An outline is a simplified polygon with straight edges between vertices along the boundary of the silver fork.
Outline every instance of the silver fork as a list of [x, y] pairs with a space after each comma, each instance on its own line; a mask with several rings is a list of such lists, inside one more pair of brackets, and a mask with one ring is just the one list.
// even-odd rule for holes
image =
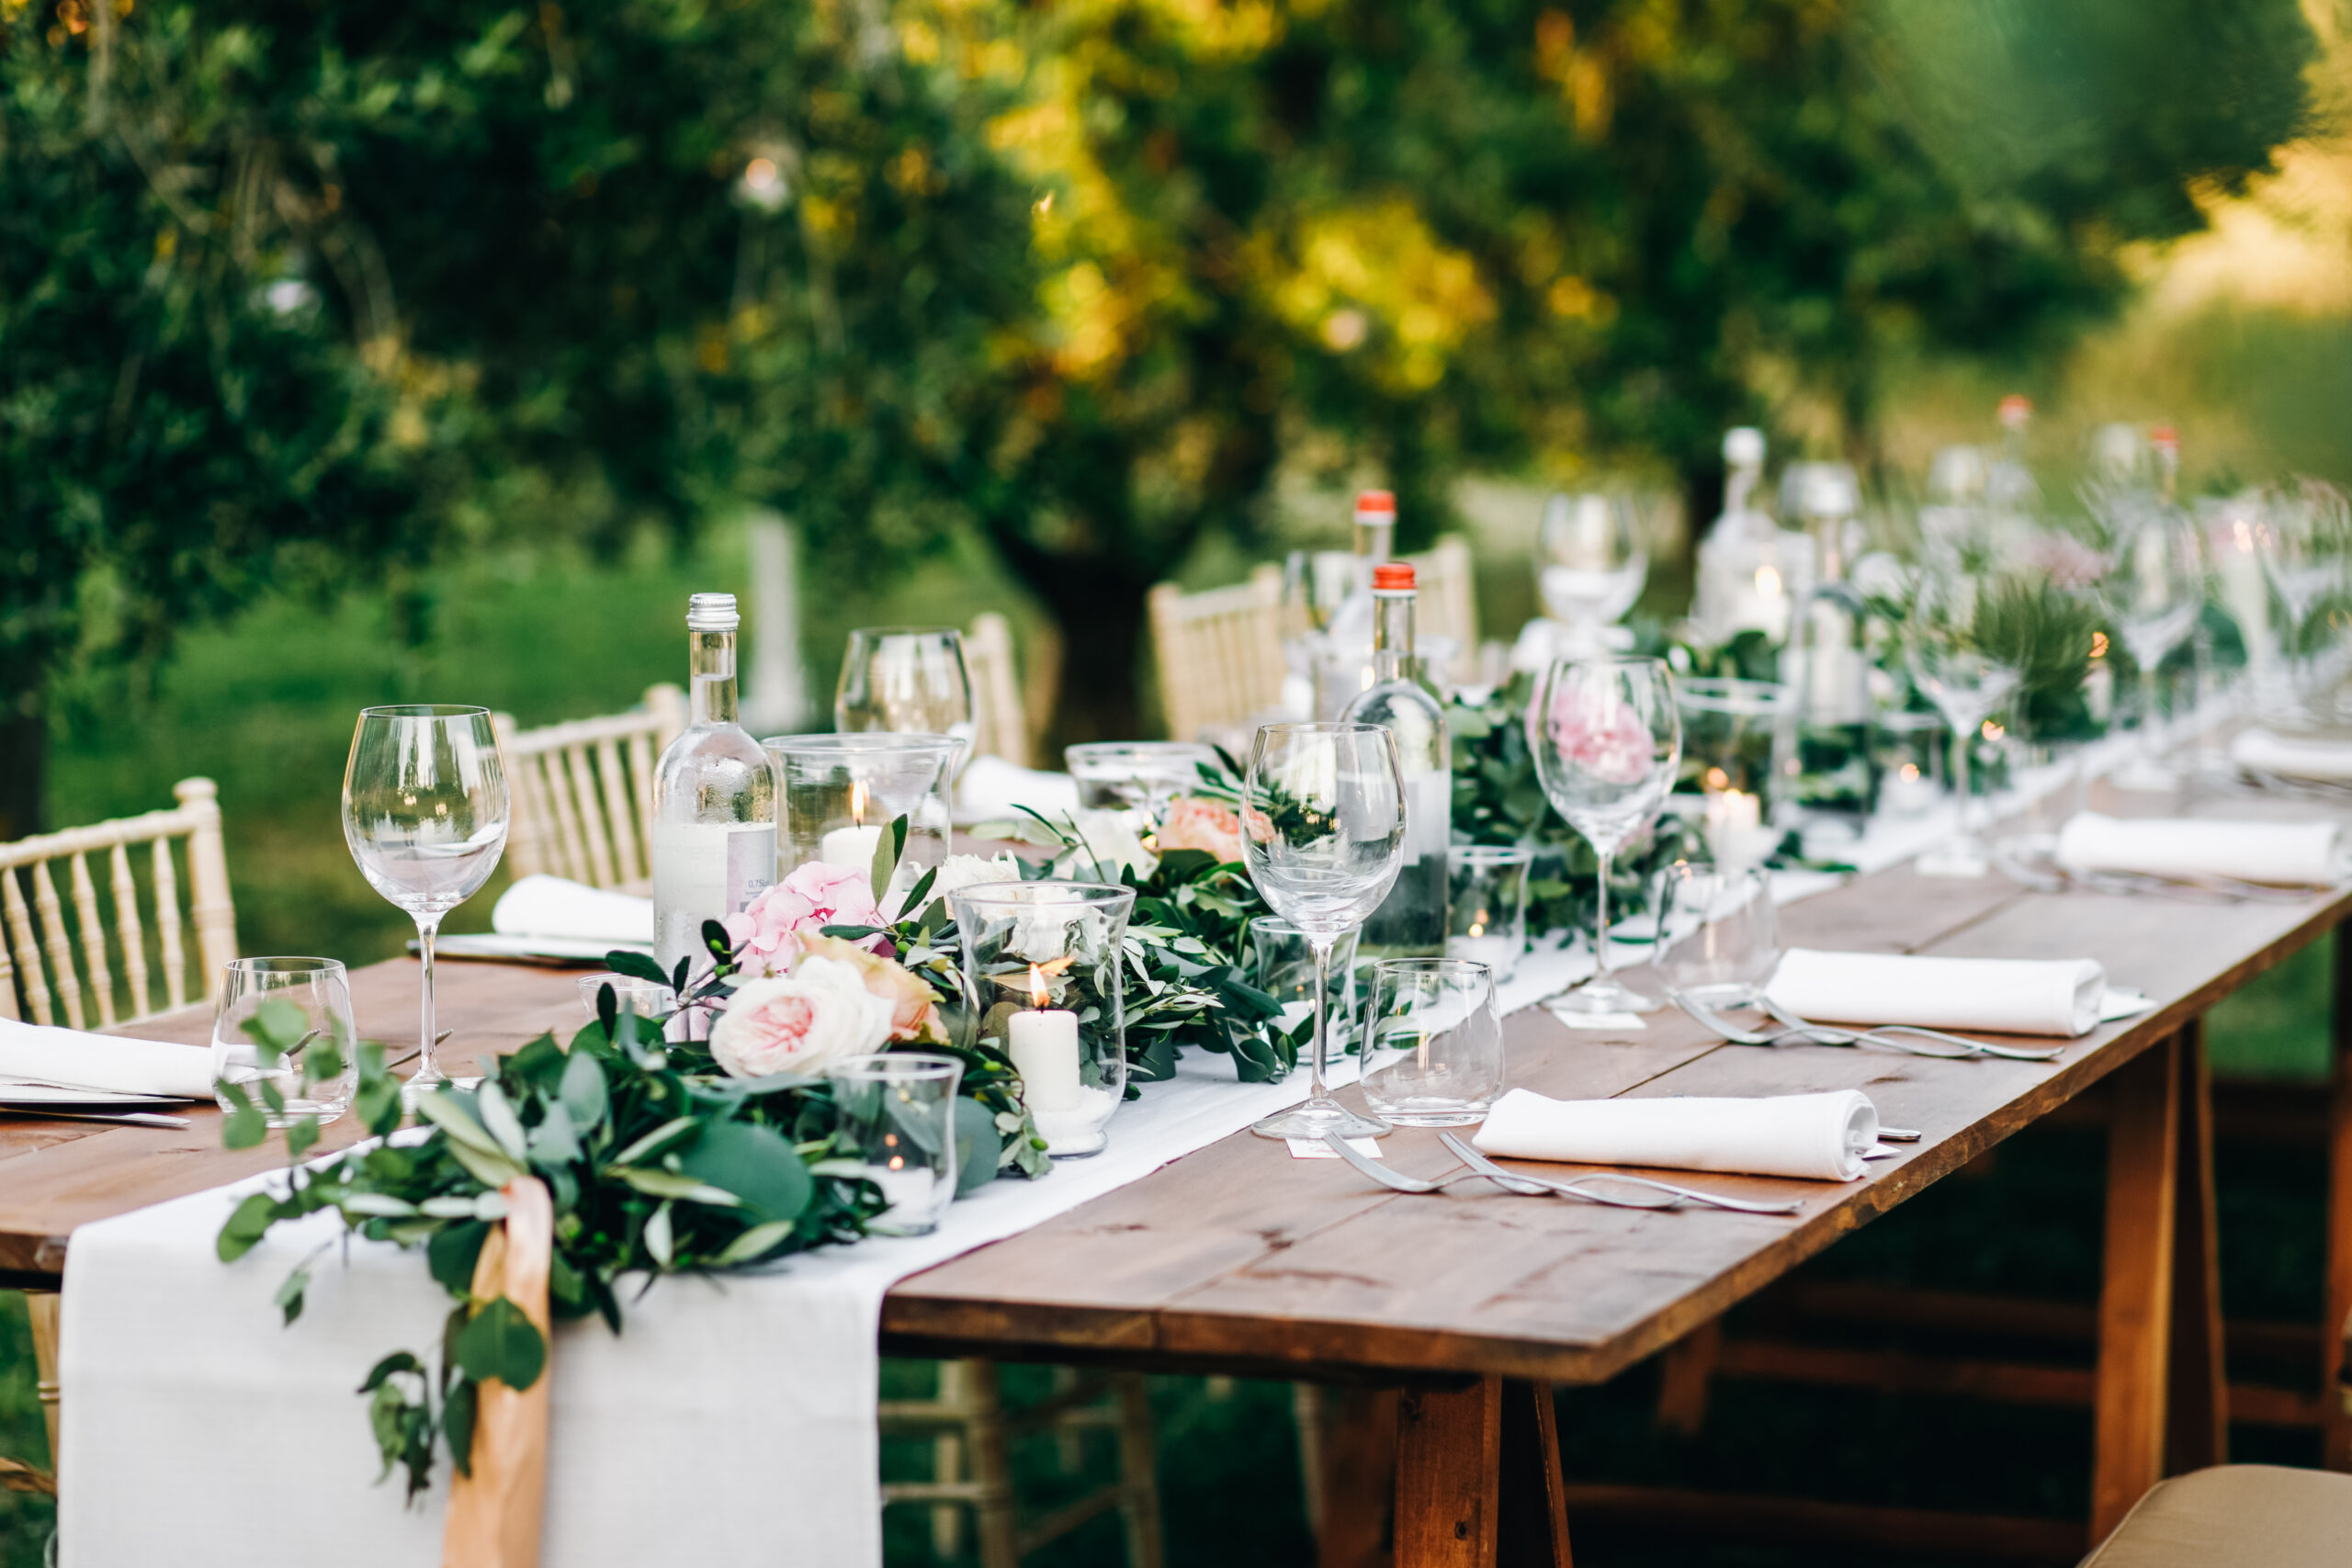
[[2064, 1053], [2065, 1043], [2045, 1047], [2027, 1047], [2000, 1045], [1921, 1026], [1893, 1024], [1858, 1032], [1811, 1023], [1762, 996], [1758, 1002], [1767, 1013], [1789, 1027], [1813, 1031], [1827, 1043], [1838, 1043], [1828, 1036], [1846, 1036], [1849, 1043], [1867, 1041], [1898, 1050], [1906, 1050], [1924, 1055], [1944, 1055], [1919, 1051], [1891, 1037], [1898, 1035], [1914, 1035], [1962, 1048], [1966, 1053], [2018, 1061], [2047, 1062]]
[[[1487, 1177], [1529, 1183], [1596, 1202], [1625, 1207], [1672, 1208], [1689, 1202], [1741, 1213], [1762, 1214], [1789, 1214], [1801, 1211], [1803, 1200], [1774, 1202], [1738, 1199], [1622, 1173], [1595, 1174], [1560, 1181], [1504, 1170], [1453, 1134], [1441, 1134], [1441, 1142], [1475, 1172]], [[1601, 1182], [1624, 1184], [1667, 1195], [1663, 1202], [1641, 1202], [1585, 1190], [1586, 1184]]]
[[1475, 1171], [1462, 1171], [1436, 1179], [1411, 1177], [1363, 1156], [1338, 1134], [1326, 1134], [1321, 1140], [1358, 1170], [1392, 1190], [1408, 1194], [1433, 1193], [1467, 1181], [1494, 1182], [1521, 1196], [1545, 1196], [1545, 1189], [1538, 1182], [1513, 1178], [1504, 1173], [1498, 1181], [1495, 1176]]

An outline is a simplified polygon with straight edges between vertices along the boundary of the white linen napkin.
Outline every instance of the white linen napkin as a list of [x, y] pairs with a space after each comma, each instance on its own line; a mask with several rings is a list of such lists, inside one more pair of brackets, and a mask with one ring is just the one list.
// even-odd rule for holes
[[1473, 1142], [1487, 1155], [1600, 1165], [1623, 1165], [1847, 1181], [1859, 1178], [1878, 1135], [1878, 1112], [1868, 1097], [1855, 1090], [1761, 1098], [1669, 1098], [1558, 1100], [1516, 1088], [1497, 1100]]
[[2182, 878], [2216, 875], [2268, 884], [2327, 886], [2342, 874], [2341, 825], [2332, 821], [2281, 822], [2168, 818], [2115, 818], [2086, 811], [2071, 818], [2061, 830], [2056, 850], [2057, 862], [2070, 870], [2115, 872]]
[[518, 880], [498, 900], [492, 911], [492, 931], [505, 936], [551, 938], [650, 947], [655, 940], [652, 900], [603, 889], [548, 874], [533, 874]]
[[959, 824], [1013, 819], [1028, 820], [1017, 808], [1024, 806], [1054, 819], [1079, 808], [1078, 785], [1069, 774], [1026, 769], [998, 757], [982, 756], [972, 759], [956, 784], [954, 818]]
[[2257, 727], [2239, 733], [2230, 747], [2230, 759], [2241, 768], [2293, 778], [2333, 781], [2352, 781], [2352, 741], [2281, 735]]
[[1765, 988], [1773, 1003], [1806, 1020], [1866, 1025], [1894, 1024], [2076, 1037], [2096, 1027], [2107, 987], [2103, 967], [2094, 960], [2018, 960], [1946, 957], [1790, 949]]
[[0, 1080], [119, 1094], [149, 1094], [208, 1100], [213, 1097], [211, 1055], [209, 1048], [106, 1035], [0, 1019]]

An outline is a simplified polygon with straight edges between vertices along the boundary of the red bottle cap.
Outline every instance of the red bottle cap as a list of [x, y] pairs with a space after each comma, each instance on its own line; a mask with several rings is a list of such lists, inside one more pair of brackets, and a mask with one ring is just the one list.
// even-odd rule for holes
[[1414, 567], [1408, 562], [1390, 562], [1374, 565], [1373, 576], [1373, 587], [1375, 592], [1410, 592], [1416, 589]]
[[1998, 413], [2000, 423], [2006, 426], [2021, 424], [2030, 418], [2034, 408], [2030, 399], [2022, 394], [2012, 393], [2003, 398], [2000, 402]]
[[1359, 514], [1367, 513], [1394, 514], [1396, 509], [1393, 493], [1384, 490], [1367, 490], [1359, 492], [1355, 503], [1355, 510]]
[[2149, 432], [2149, 439], [2155, 447], [2168, 451], [2177, 449], [2178, 440], [2176, 429], [2167, 423], [2153, 427]]

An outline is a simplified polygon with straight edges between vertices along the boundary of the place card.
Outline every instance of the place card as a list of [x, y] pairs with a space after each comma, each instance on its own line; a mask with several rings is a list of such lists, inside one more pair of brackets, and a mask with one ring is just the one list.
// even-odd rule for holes
[[[1301, 1159], [1338, 1159], [1340, 1155], [1320, 1139], [1286, 1138], [1292, 1157]], [[1345, 1140], [1351, 1149], [1367, 1157], [1377, 1159], [1383, 1157], [1378, 1140], [1371, 1136]]]
[[2132, 1017], [2151, 1010], [2155, 1004], [2145, 993], [2134, 989], [2109, 985], [2105, 990], [2098, 1011], [2100, 1021], [2111, 1021]]

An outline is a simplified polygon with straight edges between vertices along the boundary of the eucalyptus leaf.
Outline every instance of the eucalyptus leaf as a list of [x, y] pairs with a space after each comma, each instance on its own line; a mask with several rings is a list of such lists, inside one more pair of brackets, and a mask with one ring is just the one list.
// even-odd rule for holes
[[797, 1220], [814, 1191], [807, 1168], [786, 1138], [767, 1126], [743, 1122], [718, 1122], [704, 1126], [695, 1142], [681, 1152], [679, 1165], [684, 1176], [732, 1195], [752, 1217], [763, 1222]]
[[519, 1392], [530, 1388], [545, 1366], [547, 1347], [544, 1337], [518, 1305], [502, 1294], [483, 1306], [458, 1333], [452, 1347], [458, 1365], [466, 1376], [478, 1382], [496, 1380]]
[[521, 1121], [503, 1090], [495, 1079], [485, 1077], [474, 1093], [474, 1107], [486, 1131], [494, 1138], [499, 1148], [509, 1159], [518, 1164], [526, 1162], [528, 1156], [528, 1138]]
[[738, 1207], [740, 1202], [735, 1194], [684, 1175], [653, 1168], [611, 1166], [605, 1168], [604, 1174], [646, 1194], [669, 1200], [682, 1200], [717, 1207]]

